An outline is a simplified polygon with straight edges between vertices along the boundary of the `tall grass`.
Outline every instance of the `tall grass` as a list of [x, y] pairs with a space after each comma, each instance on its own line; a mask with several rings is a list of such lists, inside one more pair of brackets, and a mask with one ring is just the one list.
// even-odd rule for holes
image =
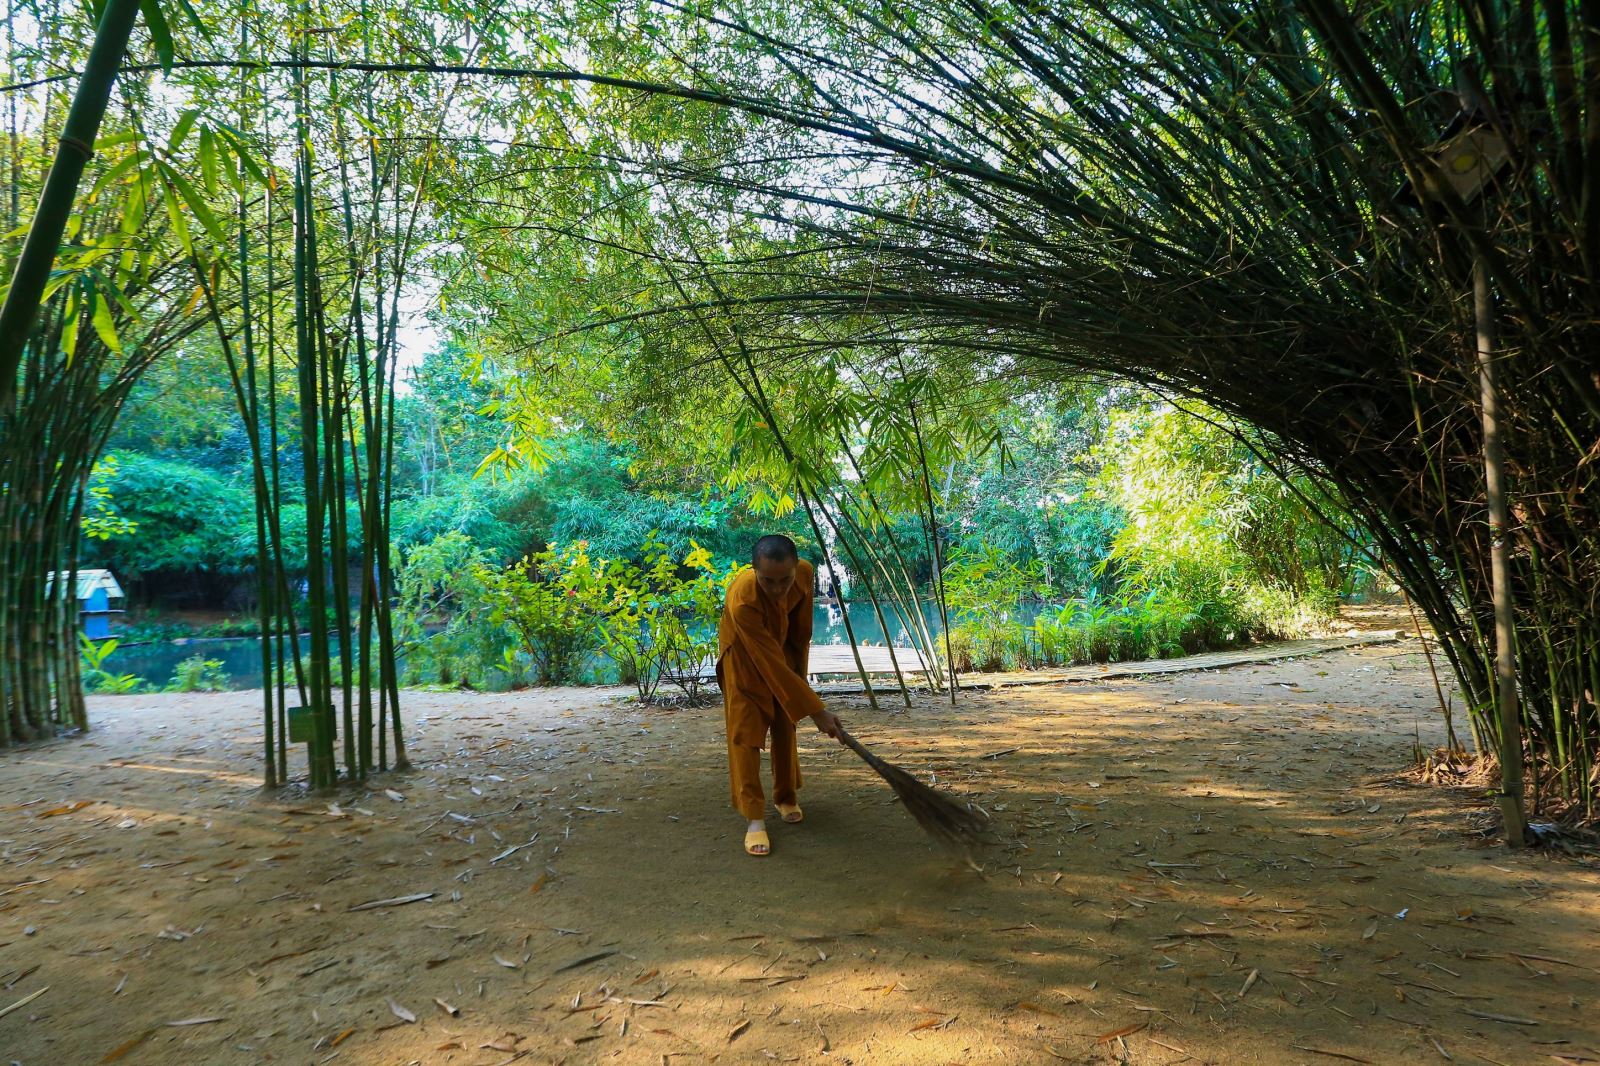
[[1014, 617], [995, 619], [965, 619], [951, 628], [951, 642], [957, 670], [989, 672], [1174, 657], [1231, 647], [1257, 640], [1289, 639], [1313, 634], [1333, 616], [1333, 602], [1299, 596], [1289, 591], [1263, 587], [1241, 590], [1228, 600], [1210, 599], [1194, 602], [1164, 590], [1130, 591], [1113, 596], [1088, 595], [1042, 614], [1029, 626]]

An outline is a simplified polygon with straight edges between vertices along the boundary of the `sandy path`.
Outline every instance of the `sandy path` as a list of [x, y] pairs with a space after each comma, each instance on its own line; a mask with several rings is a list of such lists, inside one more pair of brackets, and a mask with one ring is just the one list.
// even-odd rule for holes
[[[981, 876], [932, 851], [881, 785], [847, 751], [805, 738], [807, 824], [774, 827], [775, 855], [761, 862], [743, 856], [727, 798], [717, 710], [643, 711], [591, 689], [493, 695], [410, 693], [407, 715], [416, 770], [326, 799], [261, 794], [250, 695], [97, 698], [93, 737], [0, 755], [0, 1009], [48, 985], [48, 992], [0, 1020], [0, 1063], [400, 1064], [795, 1062], [885, 1063], [1371, 1063], [1600, 1061], [1600, 873], [1579, 864], [1485, 848], [1466, 832], [1478, 795], [1396, 783], [1417, 731], [1429, 746], [1441, 739], [1427, 676], [1414, 642], [1235, 670], [975, 695], [893, 716], [837, 705], [869, 747], [974, 795], [1005, 829]], [[423, 893], [427, 901], [346, 913], [363, 902]]]

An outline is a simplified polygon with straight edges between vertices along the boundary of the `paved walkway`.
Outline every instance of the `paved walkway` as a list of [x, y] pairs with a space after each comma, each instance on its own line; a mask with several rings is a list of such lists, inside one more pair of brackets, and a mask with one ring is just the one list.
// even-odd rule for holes
[[[962, 689], [986, 689], [1045, 685], [1224, 668], [1320, 654], [1352, 647], [1397, 642], [1399, 631], [1381, 630], [1340, 637], [1295, 640], [1254, 645], [1237, 649], [1172, 658], [1011, 672], [963, 674], [958, 678]], [[862, 652], [870, 673], [879, 673], [878, 660], [887, 676], [874, 687], [881, 689], [894, 687], [886, 647], [863, 647]], [[843, 695], [860, 693], [865, 690], [858, 678], [846, 681], [825, 682], [814, 686], [820, 694]], [[842, 653], [843, 670], [855, 671], [848, 646], [813, 646], [811, 664], [815, 673], [821, 652], [833, 657]], [[919, 677], [913, 677], [907, 664], [915, 659], [901, 658], [908, 685], [915, 687]], [[896, 648], [896, 656], [915, 656], [915, 650]]]

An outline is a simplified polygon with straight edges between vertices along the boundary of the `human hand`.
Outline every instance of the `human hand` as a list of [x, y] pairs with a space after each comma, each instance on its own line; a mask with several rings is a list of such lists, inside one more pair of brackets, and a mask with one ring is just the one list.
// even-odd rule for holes
[[810, 716], [819, 731], [835, 739], [841, 739], [842, 725], [837, 715], [825, 708]]

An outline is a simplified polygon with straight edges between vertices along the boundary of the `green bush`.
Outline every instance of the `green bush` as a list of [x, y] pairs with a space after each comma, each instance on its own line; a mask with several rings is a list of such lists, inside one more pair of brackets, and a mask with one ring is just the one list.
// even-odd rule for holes
[[[531, 669], [535, 683], [545, 685], [570, 685], [584, 682], [593, 656], [605, 644], [601, 623], [612, 591], [606, 576], [606, 563], [589, 557], [587, 544], [581, 541], [559, 548], [552, 544], [546, 550], [526, 557], [521, 563], [501, 569], [480, 563], [474, 575], [483, 590], [483, 601], [490, 624], [507, 626]], [[516, 661], [514, 656], [505, 656], [508, 666]]]
[[407, 552], [398, 577], [398, 603], [395, 615], [396, 642], [405, 661], [407, 683], [416, 684], [430, 679], [446, 685], [459, 680], [481, 682], [490, 671], [502, 668], [513, 651], [511, 636], [505, 626], [489, 622], [486, 609], [487, 591], [479, 575], [489, 564], [489, 556], [462, 532], [448, 532]]
[[202, 654], [196, 654], [179, 663], [170, 682], [165, 686], [164, 691], [179, 693], [206, 692], [220, 692], [229, 690], [229, 678], [223, 670], [223, 663], [219, 660], [206, 659]]
[[652, 530], [641, 551], [644, 566], [625, 561], [613, 562], [606, 571], [611, 593], [601, 625], [605, 647], [624, 683], [633, 684], [642, 700], [654, 699], [663, 680], [669, 680], [692, 701], [700, 696], [700, 666], [714, 657], [717, 649], [717, 627], [726, 586], [739, 567], [732, 564], [719, 574], [709, 552], [690, 540], [691, 550], [680, 564], [667, 546]]
[[118, 636], [124, 644], [152, 642], [165, 642], [197, 636], [198, 632], [195, 627], [184, 622], [165, 620], [152, 612], [136, 616], [131, 613], [124, 616], [124, 622], [117, 627]]
[[695, 543], [681, 561], [653, 530], [637, 553], [644, 562], [596, 559], [585, 541], [550, 546], [508, 567], [499, 567], [465, 535], [454, 531], [411, 550], [400, 573], [397, 630], [406, 660], [408, 682], [416, 683], [431, 675], [444, 684], [456, 680], [484, 686], [498, 683], [577, 684], [592, 680], [597, 653], [605, 652], [623, 683], [634, 685], [642, 699], [652, 698], [666, 679], [692, 697], [698, 695], [697, 667], [715, 655], [717, 623], [726, 585], [739, 567], [718, 568], [708, 551]]
[[225, 638], [258, 637], [261, 631], [260, 621], [256, 618], [231, 618], [220, 622], [208, 624], [199, 628], [198, 635], [207, 638]]
[[[186, 462], [124, 452], [118, 459], [114, 488], [117, 509], [122, 517], [137, 528], [129, 535], [87, 542], [86, 552], [93, 565], [110, 567], [121, 577], [135, 579], [152, 572], [189, 570], [238, 573], [253, 559], [255, 510], [248, 482], [226, 477]], [[248, 534], [249, 553], [239, 554], [238, 547]]]
[[1027, 667], [1026, 630], [1019, 617], [1024, 603], [1036, 599], [1045, 588], [1037, 560], [1020, 566], [998, 548], [982, 541], [975, 545], [957, 546], [943, 569], [946, 598], [954, 618], [949, 637], [957, 670], [990, 672]]
[[114, 675], [105, 669], [105, 662], [121, 643], [115, 638], [97, 644], [81, 632], [79, 637], [82, 666], [82, 681], [86, 691], [99, 694], [125, 694], [139, 692], [145, 683], [134, 674]]

